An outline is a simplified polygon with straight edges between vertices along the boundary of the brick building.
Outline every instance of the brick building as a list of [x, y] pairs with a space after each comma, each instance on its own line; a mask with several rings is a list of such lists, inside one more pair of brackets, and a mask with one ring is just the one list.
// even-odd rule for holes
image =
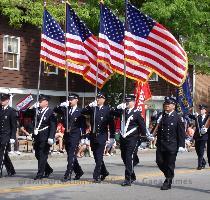
[[[3, 92], [12, 94], [12, 106], [15, 107], [16, 103], [22, 98], [28, 94], [36, 95], [37, 93], [38, 74], [39, 64], [40, 42], [40, 36], [41, 34], [40, 29], [30, 25], [23, 25], [21, 29], [15, 29], [8, 25], [8, 20], [0, 15], [0, 92], [5, 93]], [[47, 66], [47, 67], [42, 64], [42, 68], [40, 89], [40, 93], [46, 94], [52, 96], [51, 101], [52, 105], [58, 103], [66, 94], [65, 90], [66, 86], [65, 72], [56, 68], [51, 66]], [[69, 73], [69, 91], [73, 92], [77, 92], [83, 99], [87, 99], [94, 96], [94, 87], [89, 84], [82, 79], [82, 77], [75, 74]]]

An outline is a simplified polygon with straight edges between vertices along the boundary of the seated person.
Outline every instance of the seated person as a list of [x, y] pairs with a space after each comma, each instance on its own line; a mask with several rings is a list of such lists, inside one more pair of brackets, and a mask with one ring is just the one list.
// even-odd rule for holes
[[195, 132], [195, 127], [193, 123], [190, 123], [188, 129], [187, 127], [186, 136], [185, 143], [187, 151], [189, 152], [191, 147], [192, 147], [193, 141], [194, 141], [193, 137]]
[[116, 143], [115, 138], [109, 138], [109, 139], [106, 144], [105, 153], [106, 156], [109, 156], [112, 155], [110, 156], [114, 155], [115, 150], [116, 146]]
[[94, 157], [93, 156], [91, 149], [89, 135], [90, 131], [90, 127], [86, 129], [86, 134], [82, 136], [80, 144], [78, 148], [77, 157], [79, 157], [80, 158], [84, 156], [86, 149], [88, 152], [90, 157]]
[[20, 123], [20, 129], [19, 136], [26, 136], [27, 141], [28, 140], [32, 140], [33, 126], [32, 122], [30, 118], [24, 118], [23, 123]]
[[64, 153], [64, 151], [63, 138], [65, 129], [62, 123], [58, 123], [56, 132], [55, 137], [56, 143], [58, 143], [58, 147], [59, 147], [58, 151], [61, 153]]

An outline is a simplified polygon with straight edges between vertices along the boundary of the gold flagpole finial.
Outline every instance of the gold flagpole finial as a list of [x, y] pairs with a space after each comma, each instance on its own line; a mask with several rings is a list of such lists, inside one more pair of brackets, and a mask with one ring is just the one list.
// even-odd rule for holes
[[104, 0], [100, 0], [99, 2], [103, 4], [104, 4]]

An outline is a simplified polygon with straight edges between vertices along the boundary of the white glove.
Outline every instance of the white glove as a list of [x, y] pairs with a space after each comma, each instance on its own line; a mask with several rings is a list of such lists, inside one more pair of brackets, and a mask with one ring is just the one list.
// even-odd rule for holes
[[14, 144], [15, 143], [15, 139], [10, 139], [10, 144]]
[[48, 143], [49, 145], [53, 145], [54, 143], [54, 139], [50, 138], [48, 138]]
[[96, 100], [94, 101], [89, 104], [89, 107], [96, 107], [97, 105], [97, 101]]
[[199, 115], [196, 111], [194, 115], [196, 116], [194, 117], [198, 117], [198, 115]]
[[178, 152], [182, 153], [186, 151], [186, 149], [182, 147], [179, 147]]
[[68, 107], [69, 103], [68, 99], [66, 102], [63, 102], [59, 105], [62, 107]]
[[34, 103], [32, 106], [31, 105], [29, 109], [38, 108], [39, 106], [39, 102]]
[[205, 134], [206, 133], [208, 129], [206, 128], [201, 128], [201, 132], [200, 130], [201, 134]]
[[123, 111], [126, 107], [126, 103], [122, 103], [118, 105], [117, 108], [118, 109], [122, 109]]

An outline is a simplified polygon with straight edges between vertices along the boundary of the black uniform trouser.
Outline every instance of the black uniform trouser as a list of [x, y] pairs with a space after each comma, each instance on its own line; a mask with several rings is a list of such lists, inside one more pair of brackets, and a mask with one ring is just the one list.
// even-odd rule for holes
[[209, 166], [210, 166], [210, 134], [208, 135], [207, 148], [207, 154]]
[[66, 176], [68, 176], [72, 174], [72, 170], [73, 172], [74, 170], [75, 174], [79, 174], [83, 172], [81, 166], [79, 164], [76, 156], [76, 152], [78, 147], [79, 141], [79, 139], [76, 140], [72, 138], [69, 139], [69, 140], [65, 142], [65, 146], [67, 153], [67, 160], [68, 164], [67, 165], [67, 169], [65, 175]]
[[0, 142], [0, 170], [4, 169], [3, 168], [3, 166], [4, 164], [8, 174], [12, 174], [15, 173], [15, 170], [8, 154], [9, 148], [10, 150], [10, 145], [9, 143], [5, 144], [1, 144]]
[[138, 151], [138, 147], [140, 146], [141, 142], [141, 140], [139, 139], [137, 144], [137, 148], [135, 150], [133, 157], [133, 164], [134, 168], [138, 163], [139, 165]]
[[108, 172], [106, 168], [105, 164], [103, 160], [103, 156], [105, 148], [105, 143], [102, 144], [91, 141], [91, 149], [93, 152], [94, 159], [96, 164], [93, 174], [93, 179], [99, 179], [100, 177], [100, 175], [106, 175]]
[[195, 140], [195, 148], [198, 158], [198, 167], [201, 167], [206, 165], [206, 162], [204, 158], [204, 154], [205, 146], [207, 141], [205, 140]]
[[121, 157], [125, 166], [125, 179], [131, 181], [131, 180], [135, 180], [136, 178], [134, 170], [134, 166], [137, 164], [133, 162], [136, 160], [134, 160], [135, 156], [137, 156], [136, 154], [139, 142], [138, 143], [138, 138], [134, 138], [136, 137], [133, 138], [128, 140], [126, 139], [120, 138], [120, 145], [121, 153]]
[[162, 151], [158, 150], [156, 152], [156, 162], [159, 168], [164, 174], [164, 177], [165, 175], [166, 179], [170, 179], [172, 180], [174, 176], [175, 163], [176, 161], [177, 152]]
[[47, 161], [50, 148], [50, 145], [46, 142], [48, 141], [35, 141], [34, 146], [35, 152], [35, 156], [38, 161], [38, 170], [37, 174], [38, 176], [42, 176], [45, 174], [43, 173], [48, 174], [51, 172], [52, 172], [52, 168], [50, 166]]

